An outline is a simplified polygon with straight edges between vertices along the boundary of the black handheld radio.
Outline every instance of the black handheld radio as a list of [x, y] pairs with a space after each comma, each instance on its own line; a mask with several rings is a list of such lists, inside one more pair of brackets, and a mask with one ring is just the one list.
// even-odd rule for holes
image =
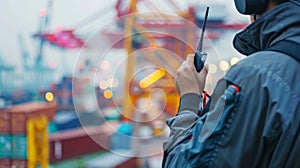
[[202, 51], [203, 43], [204, 34], [207, 20], [209, 10], [209, 6], [208, 8], [207, 6], [205, 16], [202, 27], [202, 31], [199, 43], [198, 44], [195, 54], [194, 61], [194, 63], [196, 70], [198, 73], [203, 69], [206, 58], [207, 57], [207, 53]]

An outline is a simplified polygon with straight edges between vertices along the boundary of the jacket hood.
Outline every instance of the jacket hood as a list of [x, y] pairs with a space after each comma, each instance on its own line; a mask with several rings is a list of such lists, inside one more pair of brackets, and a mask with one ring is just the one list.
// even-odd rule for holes
[[273, 44], [279, 41], [287, 39], [300, 43], [300, 6], [296, 5], [295, 2], [290, 2], [290, 1], [280, 5], [269, 11], [260, 17], [255, 21], [248, 26], [242, 31], [236, 34], [233, 40], [233, 44], [236, 50], [245, 55], [249, 55], [255, 52], [263, 50], [267, 48]]

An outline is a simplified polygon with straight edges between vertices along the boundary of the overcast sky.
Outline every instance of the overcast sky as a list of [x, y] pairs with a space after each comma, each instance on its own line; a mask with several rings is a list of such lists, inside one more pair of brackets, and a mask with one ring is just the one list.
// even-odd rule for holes
[[[30, 54], [32, 54], [32, 58], [36, 53], [36, 41], [31, 38], [31, 35], [38, 29], [38, 17], [39, 11], [47, 6], [47, 0], [1, 0], [0, 5], [0, 20], [1, 26], [0, 37], [0, 54], [7, 64], [20, 66], [21, 54], [19, 49], [18, 34], [22, 34], [24, 36], [26, 45]], [[106, 11], [111, 14], [104, 17], [102, 19], [104, 23], [113, 17], [114, 9], [113, 7], [115, 0], [65, 0], [53, 0], [53, 7], [50, 20], [50, 29], [55, 30], [59, 25], [63, 28], [71, 28], [76, 25], [76, 23], [93, 14], [100, 11]], [[229, 17], [233, 21], [237, 22], [241, 21], [245, 21], [245, 17], [240, 17], [240, 15], [236, 15], [236, 11], [233, 7], [233, 0], [228, 1], [226, 0], [227, 8], [226, 11], [229, 11]], [[63, 55], [68, 55], [69, 51], [60, 52], [56, 51], [50, 56], [48, 51], [54, 49], [45, 49], [45, 56], [48, 60], [55, 59]], [[201, 3], [208, 4], [219, 2], [220, 3], [225, 1], [225, 0], [199, 0]], [[189, 1], [183, 0], [175, 0], [182, 4]], [[156, 2], [162, 2], [157, 0]]]
[[[40, 10], [46, 7], [47, 0], [26, 0], [22, 1], [18, 0], [1, 0], [0, 5], [0, 21], [1, 25], [0, 38], [0, 52], [2, 56], [9, 64], [14, 64], [19, 61], [20, 57], [19, 45], [18, 40], [18, 34], [22, 34], [25, 38], [26, 45], [30, 53], [35, 53], [34, 48], [34, 40], [31, 39], [31, 35], [38, 29], [38, 15]], [[58, 26], [66, 27], [73, 24], [94, 13], [99, 10], [103, 9], [104, 5], [102, 0], [61, 0], [57, 1], [53, 0], [53, 8], [50, 20], [50, 29], [54, 29]]]

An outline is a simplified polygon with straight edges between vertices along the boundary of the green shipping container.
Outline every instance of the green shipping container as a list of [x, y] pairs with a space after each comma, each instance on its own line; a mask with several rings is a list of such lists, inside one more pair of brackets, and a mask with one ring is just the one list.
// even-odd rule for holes
[[3, 159], [7, 159], [11, 158], [12, 148], [12, 138], [10, 134], [0, 134], [0, 158]]
[[56, 133], [57, 132], [56, 123], [54, 122], [49, 122], [48, 125], [48, 133], [51, 134]]
[[12, 137], [12, 158], [17, 159], [26, 159], [27, 157], [27, 139], [26, 135], [22, 134], [13, 134]]

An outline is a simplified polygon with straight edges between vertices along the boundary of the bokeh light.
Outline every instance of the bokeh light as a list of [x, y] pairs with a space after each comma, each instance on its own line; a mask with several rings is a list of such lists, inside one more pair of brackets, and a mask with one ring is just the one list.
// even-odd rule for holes
[[147, 76], [139, 82], [140, 87], [142, 88], [146, 88], [161, 78], [165, 75], [165, 71], [161, 69], [157, 69], [157, 70], [153, 72], [149, 75]]
[[113, 94], [111, 90], [105, 90], [103, 95], [104, 95], [105, 98], [108, 99], [112, 98]]
[[102, 70], [108, 70], [110, 66], [110, 63], [107, 61], [105, 60], [101, 62], [100, 67]]
[[46, 9], [42, 8], [44, 9], [41, 9], [39, 15], [42, 17], [46, 16]]
[[47, 92], [46, 91], [45, 96], [46, 101], [50, 102], [54, 100], [54, 96], [52, 92]]
[[216, 73], [218, 69], [216, 65], [214, 64], [210, 64], [209, 67], [209, 72], [212, 74]]
[[107, 82], [105, 81], [101, 81], [99, 84], [99, 88], [103, 90], [105, 90], [108, 86], [107, 87]]
[[237, 57], [232, 57], [230, 61], [230, 65], [232, 66], [236, 64], [238, 62], [239, 62], [240, 59]]
[[219, 65], [219, 69], [223, 71], [227, 71], [228, 70], [230, 66], [228, 62], [226, 61], [220, 61]]

